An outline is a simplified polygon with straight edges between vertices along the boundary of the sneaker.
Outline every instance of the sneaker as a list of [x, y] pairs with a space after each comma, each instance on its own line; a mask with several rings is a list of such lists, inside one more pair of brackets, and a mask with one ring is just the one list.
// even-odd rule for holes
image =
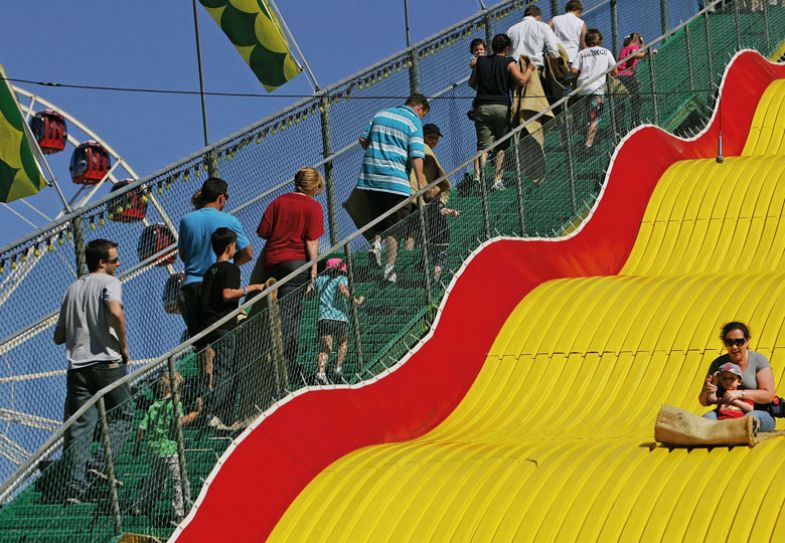
[[373, 257], [373, 261], [378, 269], [382, 266], [381, 253], [381, 243], [379, 242], [375, 241], [368, 253]]
[[317, 372], [315, 376], [315, 380], [317, 384], [326, 385], [330, 384], [326, 376], [325, 372]]
[[83, 504], [84, 500], [83, 496], [79, 495], [73, 495], [65, 498], [64, 503], [66, 507], [70, 506], [71, 505], [76, 505]]
[[[91, 469], [93, 468], [87, 470], [87, 474], [92, 476], [108, 483], [109, 479], [108, 475], [97, 469]], [[115, 477], [115, 483], [117, 487], [123, 486], [123, 482]]]
[[397, 275], [394, 269], [390, 270], [392, 271], [386, 272], [384, 274], [384, 280], [391, 283], [396, 283], [397, 281]]
[[207, 426], [217, 429], [222, 429], [226, 428], [226, 426], [221, 419], [216, 416], [211, 416], [207, 422]]
[[499, 191], [506, 190], [506, 188], [502, 180], [501, 179], [497, 179], [492, 186], [492, 190], [497, 190]]

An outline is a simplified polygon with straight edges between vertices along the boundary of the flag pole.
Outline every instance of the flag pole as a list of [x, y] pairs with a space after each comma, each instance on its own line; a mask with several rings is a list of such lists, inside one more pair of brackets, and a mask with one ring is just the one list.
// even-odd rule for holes
[[200, 38], [198, 22], [198, 18], [196, 0], [193, 0], [192, 5], [193, 11], [195, 38], [196, 47], [199, 81], [199, 85], [201, 104], [201, 110], [203, 130], [203, 137], [205, 147], [209, 145], [206, 110], [206, 105], [204, 91], [204, 86]]
[[[281, 36], [286, 42], [286, 36], [287, 35], [300, 58], [312, 87], [315, 93], [319, 91], [321, 88], [316, 78], [300, 48], [284, 19], [274, 0], [268, 0], [270, 6], [273, 10], [275, 15], [278, 19], [285, 33], [286, 34]], [[297, 62], [296, 57], [295, 60]]]

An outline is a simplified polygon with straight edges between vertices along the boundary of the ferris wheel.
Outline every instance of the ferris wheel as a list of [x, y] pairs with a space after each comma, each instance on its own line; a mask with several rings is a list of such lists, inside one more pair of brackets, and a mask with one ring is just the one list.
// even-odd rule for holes
[[[45, 155], [52, 156], [65, 151], [70, 147], [72, 149], [69, 166], [71, 180], [77, 188], [67, 196], [68, 206], [72, 209], [77, 209], [89, 203], [107, 182], [112, 186], [112, 191], [140, 178], [137, 173], [112, 146], [103, 140], [92, 130], [74, 116], [45, 99], [13, 84], [12, 89], [16, 94], [23, 114]], [[14, 202], [18, 207], [3, 203], [2, 207], [22, 220], [32, 227], [37, 228], [38, 224], [30, 220], [29, 211], [48, 222], [57, 218], [63, 214], [64, 210], [53, 216], [48, 215], [25, 199]], [[162, 206], [151, 195], [150, 202], [157, 210], [169, 228], [174, 229], [172, 222]]]

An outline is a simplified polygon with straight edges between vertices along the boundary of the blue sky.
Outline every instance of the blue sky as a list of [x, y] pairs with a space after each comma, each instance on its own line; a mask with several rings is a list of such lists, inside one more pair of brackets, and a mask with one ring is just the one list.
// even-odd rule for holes
[[[76, 2], [38, 0], [33, 4], [26, 2], [6, 2], [3, 6], [4, 31], [0, 35], [0, 60], [10, 77], [38, 81], [130, 87], [197, 90], [198, 84], [191, 1], [185, 0], [114, 2], [87, 0]], [[20, 83], [21, 87], [56, 104], [87, 125], [115, 149], [142, 177], [199, 149], [203, 145], [199, 97], [48, 88]], [[403, 0], [279, 0], [278, 5], [321, 85], [326, 86], [405, 47]], [[198, 4], [206, 91], [264, 92], [260, 84], [207, 12]], [[279, 94], [310, 94], [312, 90], [303, 74], [265, 98], [207, 97], [208, 123], [211, 142], [217, 140], [298, 100]], [[410, 0], [411, 39], [416, 42], [478, 11], [477, 0]], [[0, 207], [0, 247], [30, 231], [31, 227]], [[50, 158], [51, 167], [67, 193], [74, 192], [68, 169], [69, 149]], [[48, 188], [29, 201], [53, 217], [61, 207], [54, 191]], [[12, 206], [40, 225], [47, 222], [17, 203]]]

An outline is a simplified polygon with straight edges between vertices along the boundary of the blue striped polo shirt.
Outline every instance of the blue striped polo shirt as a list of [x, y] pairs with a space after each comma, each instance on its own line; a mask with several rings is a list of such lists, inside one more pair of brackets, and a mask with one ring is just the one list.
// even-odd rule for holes
[[357, 187], [361, 189], [387, 192], [407, 196], [411, 195], [408, 171], [410, 167], [410, 160], [414, 158], [424, 158], [424, 147], [422, 121], [411, 107], [403, 105], [381, 111], [374, 116], [361, 136], [369, 145], [365, 152]]

